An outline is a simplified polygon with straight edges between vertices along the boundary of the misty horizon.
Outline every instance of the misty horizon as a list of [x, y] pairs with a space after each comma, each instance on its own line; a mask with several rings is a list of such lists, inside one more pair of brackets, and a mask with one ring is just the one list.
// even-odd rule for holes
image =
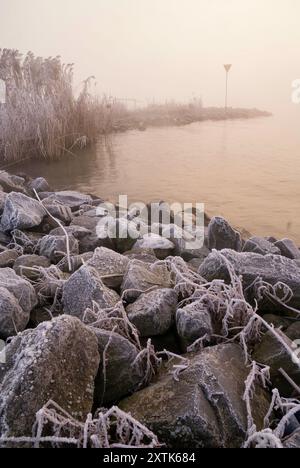
[[299, 113], [299, 108], [291, 100], [292, 82], [300, 77], [300, 67], [297, 58], [297, 50], [300, 39], [298, 20], [300, 16], [300, 3], [296, 0], [265, 0], [262, 5], [260, 1], [216, 0], [209, 2], [202, 0], [167, 0], [163, 2], [140, 0], [113, 1], [103, 0], [51, 2], [1, 0], [0, 37], [1, 48], [19, 49], [24, 54], [30, 50], [36, 55], [45, 57], [60, 55], [65, 63], [75, 63], [75, 85], [79, 86], [81, 81], [94, 74], [97, 80], [97, 93], [111, 95], [126, 99], [137, 99], [140, 105], [168, 100], [185, 101], [195, 98], [202, 98], [205, 106], [224, 106], [224, 63], [232, 63], [229, 86], [229, 105], [235, 107], [257, 107], [274, 112]]

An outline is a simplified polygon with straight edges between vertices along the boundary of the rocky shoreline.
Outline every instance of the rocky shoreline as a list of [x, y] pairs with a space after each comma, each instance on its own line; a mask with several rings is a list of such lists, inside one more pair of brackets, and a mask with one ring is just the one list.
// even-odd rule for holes
[[[221, 217], [206, 220], [205, 246], [189, 251], [184, 239], [178, 240], [174, 234], [174, 226], [161, 226], [161, 231], [169, 227], [169, 238], [144, 234], [140, 239], [99, 237], [97, 227], [101, 216], [97, 210], [102, 199], [72, 191], [55, 193], [44, 178], [34, 179], [0, 172], [0, 339], [7, 344], [0, 352], [0, 446], [9, 447], [154, 447], [183, 448], [300, 447], [300, 315], [300, 250], [290, 239], [244, 237]], [[129, 229], [136, 216], [123, 212], [115, 223]]]

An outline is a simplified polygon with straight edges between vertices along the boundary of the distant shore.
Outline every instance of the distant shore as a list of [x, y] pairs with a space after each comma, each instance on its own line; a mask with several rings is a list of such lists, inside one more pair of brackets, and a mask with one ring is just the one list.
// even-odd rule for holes
[[194, 107], [190, 105], [175, 105], [171, 107], [162, 105], [156, 105], [143, 109], [139, 109], [128, 114], [128, 116], [114, 122], [111, 127], [113, 132], [123, 132], [137, 129], [143, 131], [150, 127], [185, 126], [196, 122], [207, 121], [237, 120], [238, 119], [251, 119], [261, 117], [271, 117], [272, 113], [254, 108], [253, 109], [241, 108], [228, 108], [228, 109], [216, 107]]

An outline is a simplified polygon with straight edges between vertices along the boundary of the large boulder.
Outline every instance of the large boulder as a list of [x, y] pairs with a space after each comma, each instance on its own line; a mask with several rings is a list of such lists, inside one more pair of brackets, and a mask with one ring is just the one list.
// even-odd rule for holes
[[49, 185], [46, 179], [42, 177], [39, 177], [34, 179], [29, 183], [29, 187], [32, 191], [36, 191], [37, 193], [49, 191], [51, 190]]
[[229, 224], [224, 218], [220, 217], [213, 217], [209, 224], [208, 231], [208, 245], [210, 250], [214, 249], [219, 250], [228, 249], [232, 249], [237, 251], [241, 251], [242, 246], [242, 242], [240, 234], [232, 228]]
[[15, 296], [6, 289], [7, 288], [0, 287], [0, 338], [5, 340], [10, 337], [15, 335], [25, 329], [29, 321], [30, 315], [27, 310], [27, 313], [21, 308], [19, 303]]
[[51, 321], [42, 323], [34, 330], [24, 332], [12, 340], [6, 348], [6, 364], [0, 364], [0, 434], [4, 437], [14, 437], [31, 436], [36, 414], [49, 400], [53, 400], [75, 418], [81, 421], [85, 420], [93, 405], [94, 380], [98, 370], [100, 358], [99, 357], [97, 340], [94, 332], [86, 327], [75, 317], [62, 316]]
[[82, 320], [86, 309], [93, 308], [93, 303], [97, 304], [100, 308], [106, 308], [113, 307], [120, 299], [117, 293], [107, 288], [102, 281], [100, 275], [94, 267], [84, 265], [71, 276], [68, 281], [64, 284], [62, 301], [64, 307], [64, 311], [66, 314], [76, 316]]
[[95, 403], [97, 407], [101, 407], [106, 404], [116, 402], [131, 393], [143, 382], [144, 372], [140, 362], [136, 361], [139, 353], [138, 349], [129, 341], [124, 337], [117, 333], [95, 328], [94, 330], [98, 340], [98, 348], [102, 364], [100, 367], [95, 383]]
[[96, 249], [92, 258], [87, 261], [87, 265], [95, 268], [101, 277], [105, 285], [111, 288], [117, 288], [121, 286], [125, 272], [130, 261], [127, 257], [117, 253], [109, 249], [103, 247]]
[[134, 303], [129, 305], [126, 310], [130, 321], [135, 325], [142, 337], [148, 337], [166, 334], [173, 324], [178, 300], [177, 293], [172, 289], [158, 289], [141, 295]]
[[28, 229], [39, 226], [41, 224], [46, 213], [44, 209], [39, 202], [21, 193], [12, 192], [6, 197], [4, 209], [1, 221], [1, 227], [6, 233], [15, 229]]
[[[243, 400], [245, 385], [249, 370], [245, 365], [245, 359], [242, 351], [238, 345], [228, 344], [209, 348], [194, 356], [186, 355], [188, 367], [180, 375], [177, 382], [170, 374], [168, 369], [161, 374], [156, 383], [126, 399], [119, 405], [122, 410], [126, 411], [156, 433], [161, 443], [165, 443], [168, 448], [240, 448], [245, 439], [247, 427], [247, 415], [246, 406]], [[253, 395], [252, 405], [254, 419], [258, 429], [262, 429], [264, 417], [269, 407], [269, 403], [264, 391], [258, 385], [256, 391]]]
[[[277, 255], [261, 255], [253, 253], [239, 253], [225, 249], [221, 253], [232, 265], [237, 275], [242, 276], [244, 289], [247, 289], [247, 294], [250, 300], [253, 299], [253, 291], [251, 286], [257, 278], [261, 278], [265, 282], [274, 285], [280, 282], [284, 283], [291, 288], [293, 295], [288, 305], [297, 309], [300, 309], [300, 268], [293, 260]], [[213, 252], [209, 256], [202, 264], [199, 269], [199, 274], [208, 281], [216, 279], [222, 279], [229, 283], [230, 277], [226, 263], [217, 252]], [[260, 304], [260, 310], [277, 313], [280, 311], [280, 306], [273, 302], [268, 301], [268, 303]]]
[[207, 309], [203, 307], [202, 301], [197, 301], [182, 308], [179, 308], [176, 313], [176, 323], [177, 331], [181, 341], [183, 349], [185, 350], [197, 340], [206, 336], [206, 339], [209, 340], [213, 333], [213, 328], [211, 315]]
[[147, 291], [151, 288], [157, 287], [162, 288], [171, 288], [172, 284], [170, 272], [164, 264], [151, 264], [142, 262], [138, 260], [132, 260], [129, 264], [125, 274], [121, 289], [122, 292], [127, 291], [126, 296], [126, 300], [133, 301], [139, 297], [142, 293]]

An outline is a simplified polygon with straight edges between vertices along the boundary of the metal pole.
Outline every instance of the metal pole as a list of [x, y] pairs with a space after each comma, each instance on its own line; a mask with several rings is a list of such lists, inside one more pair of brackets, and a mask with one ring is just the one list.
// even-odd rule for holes
[[226, 84], [225, 101], [225, 114], [227, 114], [228, 104], [228, 80], [229, 72], [232, 66], [231, 64], [226, 64], [228, 65], [224, 65], [224, 66], [226, 73]]

